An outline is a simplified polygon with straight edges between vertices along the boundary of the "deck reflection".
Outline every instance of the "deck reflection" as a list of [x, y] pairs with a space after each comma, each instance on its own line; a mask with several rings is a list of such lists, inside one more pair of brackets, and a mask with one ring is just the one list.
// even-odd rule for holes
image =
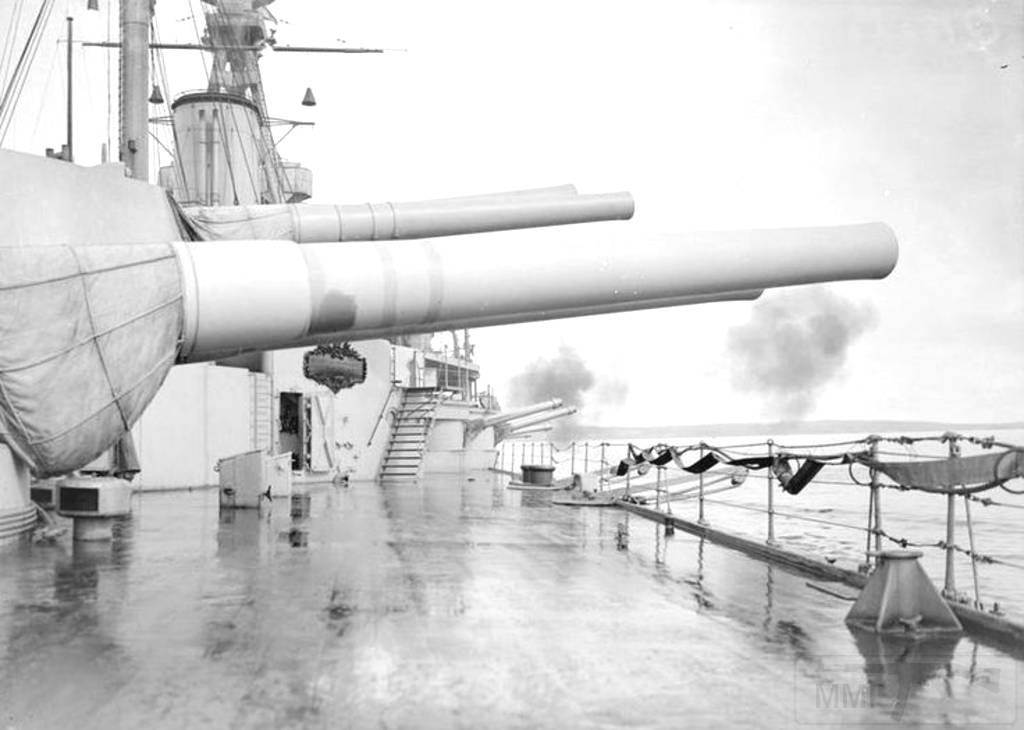
[[[314, 490], [306, 512], [283, 500], [266, 512], [219, 513], [214, 492], [144, 495], [113, 545], [20, 546], [5, 554], [0, 586], [0, 720], [13, 727], [224, 727], [424, 727], [787, 726], [798, 722], [893, 723], [891, 700], [903, 701], [900, 722], [999, 720], [1018, 711], [1019, 664], [964, 638], [941, 646], [901, 646], [850, 633], [841, 621], [849, 604], [806, 588], [806, 579], [680, 533], [668, 537], [662, 527], [617, 510], [553, 507], [545, 495], [506, 491], [496, 476], [476, 473], [433, 479], [417, 485], [327, 487]], [[843, 694], [818, 691], [845, 683], [852, 698], [866, 685], [875, 703], [821, 707]], [[628, 549], [618, 549], [620, 524], [630, 533]]]

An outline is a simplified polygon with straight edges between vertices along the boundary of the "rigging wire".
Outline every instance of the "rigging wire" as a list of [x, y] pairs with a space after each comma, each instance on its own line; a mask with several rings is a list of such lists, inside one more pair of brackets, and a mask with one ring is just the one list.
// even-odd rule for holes
[[[249, 136], [256, 142], [258, 157], [259, 137], [259, 131], [254, 127], [259, 123], [254, 121], [252, 116], [239, 109], [238, 105], [230, 103], [224, 106], [230, 111], [232, 124], [235, 130], [239, 129], [239, 114], [241, 114], [248, 129]], [[253, 172], [253, 162], [249, 158], [245, 144], [239, 144], [240, 154], [250, 184], [257, 197], [256, 202], [260, 202], [261, 187], [259, 177], [259, 171]], [[230, 152], [225, 138], [225, 155]], [[235, 205], [239, 204], [237, 187], [235, 193], [236, 198]]]
[[27, 39], [4, 93], [0, 100], [0, 144], [4, 141], [13, 118], [13, 111], [19, 100], [46, 26], [54, 4], [54, 0], [43, 0]]
[[[105, 82], [107, 99], [106, 100], [106, 132], [107, 158], [111, 160], [114, 156], [112, 132], [113, 126], [112, 78], [111, 69], [111, 53], [108, 51], [105, 55], [105, 67], [106, 71]], [[109, 1], [106, 5], [106, 41], [111, 43], [112, 37], [112, 14], [113, 3]]]
[[5, 85], [9, 68], [13, 55], [15, 35], [21, 21], [21, 15], [24, 5], [24, 0], [16, 0], [12, 18], [7, 30], [2, 50], [0, 50], [0, 86]]
[[43, 92], [40, 96], [39, 103], [33, 125], [34, 130], [39, 128], [43, 113], [46, 109], [50, 86], [54, 70], [58, 65], [59, 47], [55, 44], [53, 48], [45, 80], [42, 86]]
[[[777, 516], [817, 523], [863, 532], [870, 531], [862, 526], [811, 517], [774, 509], [773, 514]], [[705, 498], [705, 502], [718, 504], [729, 507], [762, 513], [768, 513], [767, 509], [762, 507], [751, 505], [746, 505], [719, 499], [709, 499]]]
[[[166, 145], [160, 143], [171, 157], [171, 165], [176, 171], [182, 188], [187, 191], [187, 183], [177, 130], [173, 120], [173, 114], [169, 78], [166, 70], [165, 55], [162, 50], [156, 48], [155, 57], [155, 72], [158, 76], [158, 81], [165, 92], [163, 106], [166, 113], [171, 120], [170, 129], [171, 133], [173, 150], [167, 150]], [[152, 33], [155, 39], [159, 44], [159, 28], [154, 14]]]

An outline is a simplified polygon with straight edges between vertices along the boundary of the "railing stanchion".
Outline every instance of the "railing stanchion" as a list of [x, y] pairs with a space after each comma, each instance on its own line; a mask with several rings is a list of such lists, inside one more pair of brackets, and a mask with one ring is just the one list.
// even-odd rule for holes
[[[878, 472], [872, 469], [872, 486], [875, 493], [874, 498], [874, 547], [876, 555], [876, 565], [880, 559], [877, 555], [881, 553], [883, 533], [881, 511], [881, 490], [879, 486]], [[877, 452], [877, 440], [873, 445], [873, 457]]]
[[[956, 599], [954, 556], [955, 544], [955, 496], [950, 486], [947, 496], [946, 553], [946, 557], [944, 587], [942, 593], [945, 598]], [[959, 455], [960, 449], [955, 437], [951, 437], [949, 443], [949, 458], [954, 458]]]
[[973, 532], [973, 526], [971, 517], [969, 495], [964, 494], [964, 507], [969, 539], [970, 552], [974, 593], [974, 608], [981, 609], [980, 595], [977, 562]]
[[576, 443], [574, 440], [571, 444], [570, 470], [573, 475], [576, 471], [575, 467], [576, 453]]
[[[699, 494], [699, 503], [698, 524], [703, 525], [707, 525], [708, 523], [705, 517], [704, 479], [704, 473], [703, 471], [698, 474]], [[703, 459], [705, 455], [705, 444], [701, 441], [700, 448], [700, 458]]]
[[768, 455], [771, 465], [768, 471], [768, 477], [767, 481], [768, 487], [767, 497], [768, 507], [768, 530], [767, 543], [770, 545], [775, 543], [774, 524], [774, 496], [773, 492], [774, 482], [774, 462], [773, 457], [774, 443], [772, 439], [768, 439], [767, 443], [768, 449]]
[[[880, 505], [880, 486], [877, 469], [869, 469], [870, 481], [867, 532], [866, 536], [865, 559], [863, 567], [864, 571], [870, 571], [873, 561], [876, 568], [879, 563], [879, 554], [881, 550], [881, 539], [882, 535]], [[878, 451], [878, 439], [874, 435], [868, 438], [869, 446], [869, 454], [872, 459], [877, 459]], [[874, 540], [874, 550], [872, 554], [872, 536]], [[871, 560], [874, 554], [874, 561]]]
[[860, 570], [865, 573], [870, 571], [872, 562], [872, 535], [875, 534], [874, 523], [874, 514], [876, 494], [876, 490], [872, 487], [869, 491], [869, 499], [867, 511], [867, 522], [865, 540], [865, 556], [863, 564], [860, 566]]

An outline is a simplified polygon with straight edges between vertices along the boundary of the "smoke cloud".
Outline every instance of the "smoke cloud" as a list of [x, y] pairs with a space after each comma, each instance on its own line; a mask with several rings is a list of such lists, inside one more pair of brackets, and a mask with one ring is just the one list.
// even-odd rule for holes
[[813, 409], [816, 396], [824, 386], [841, 372], [852, 344], [864, 333], [877, 324], [877, 313], [872, 305], [851, 302], [826, 289], [812, 288], [775, 294], [754, 304], [750, 323], [729, 330], [727, 344], [733, 369], [733, 379], [738, 388], [763, 394], [783, 420], [800, 420]]
[[582, 407], [584, 400], [584, 394], [596, 384], [596, 377], [576, 351], [569, 347], [563, 345], [553, 359], [538, 359], [528, 365], [525, 369], [510, 380], [510, 400], [512, 406], [525, 406], [544, 400], [554, 398], [561, 398], [566, 406]]
[[596, 402], [596, 409], [623, 404], [628, 393], [628, 384], [621, 380], [598, 378], [575, 349], [562, 345], [554, 357], [537, 359], [531, 363], [520, 373], [512, 377], [509, 382], [509, 400], [511, 406], [523, 406], [554, 398], [561, 398], [565, 406], [574, 406], [581, 409], [581, 413], [555, 422], [552, 438], [559, 441], [571, 438], [573, 426], [577, 423], [590, 395]]

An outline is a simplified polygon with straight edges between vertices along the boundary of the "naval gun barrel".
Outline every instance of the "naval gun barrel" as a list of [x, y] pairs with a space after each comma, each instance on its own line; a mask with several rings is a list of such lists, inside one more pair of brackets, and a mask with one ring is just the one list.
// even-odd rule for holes
[[474, 423], [481, 429], [502, 424], [512, 420], [559, 408], [562, 404], [561, 398], [554, 398], [549, 400], [512, 410], [503, 412], [477, 419]]
[[183, 329], [179, 362], [212, 360], [248, 351], [286, 348], [329, 342], [625, 311], [756, 296], [760, 289], [840, 280], [884, 278], [897, 261], [897, 242], [891, 229], [881, 222], [846, 226], [650, 236], [597, 234], [585, 245], [561, 238], [555, 230], [533, 232], [528, 240], [488, 244], [485, 254], [474, 237], [343, 246], [325, 244], [298, 246], [289, 241], [209, 241], [173, 243], [182, 271]]
[[579, 410], [576, 406], [564, 406], [547, 412], [537, 413], [527, 417], [512, 419], [512, 422], [506, 424], [507, 428], [512, 431], [516, 431], [523, 428], [547, 422], [548, 421], [573, 415]]
[[355, 205], [293, 204], [197, 208], [186, 208], [187, 217], [203, 239], [286, 239], [301, 243], [345, 242], [412, 239], [603, 221], [629, 219], [634, 213], [634, 201], [628, 192], [579, 196], [571, 185], [428, 201], [371, 203]]
[[554, 430], [554, 425], [550, 424], [546, 424], [514, 431], [508, 434], [508, 438], [518, 439], [525, 438], [529, 438], [544, 433], [550, 432]]
[[545, 423], [549, 421], [569, 416], [577, 413], [578, 408], [574, 406], [565, 406], [548, 412], [538, 413], [531, 416], [520, 419], [515, 419], [505, 425], [508, 432], [517, 432], [521, 429]]

